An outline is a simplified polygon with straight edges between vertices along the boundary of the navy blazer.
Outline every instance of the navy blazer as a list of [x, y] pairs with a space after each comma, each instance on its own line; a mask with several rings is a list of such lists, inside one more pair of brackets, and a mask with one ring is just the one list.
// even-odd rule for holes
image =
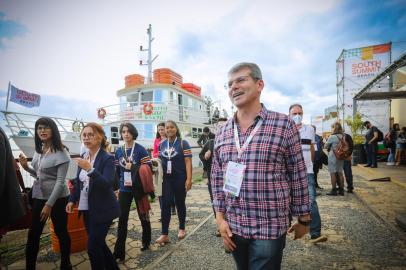
[[[113, 190], [113, 186], [115, 173], [114, 157], [101, 149], [97, 155], [93, 166], [95, 169], [90, 175], [89, 184], [88, 203], [89, 209], [88, 207], [89, 221], [92, 223], [102, 223], [109, 222], [120, 216], [120, 209], [119, 204]], [[79, 175], [82, 169], [80, 167], [78, 170], [77, 176], [74, 180], [74, 192], [70, 195], [69, 202], [78, 202], [80, 198], [80, 192], [82, 183], [79, 179]]]

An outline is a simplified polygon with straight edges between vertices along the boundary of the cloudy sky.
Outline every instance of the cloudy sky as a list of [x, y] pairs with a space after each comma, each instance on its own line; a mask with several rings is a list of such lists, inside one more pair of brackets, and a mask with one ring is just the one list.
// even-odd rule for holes
[[314, 1], [287, 0], [283, 1], [214, 0], [200, 1], [166, 1], [162, 0], [140, 1], [74, 0], [70, 1], [40, 0], [34, 1], [0, 0], [0, 109], [4, 109], [9, 80], [18, 88], [37, 93], [43, 97], [40, 109], [27, 109], [11, 103], [9, 109], [13, 111], [22, 111], [90, 120], [96, 118], [96, 107], [119, 102], [115, 92], [124, 87], [124, 76], [135, 73], [147, 74], [146, 68], [138, 65], [139, 59], [146, 56], [139, 52], [139, 45], [146, 46], [148, 25], [152, 24], [154, 37], [153, 54], [160, 54], [153, 68], [168, 67], [182, 74], [185, 82], [192, 82], [202, 87], [203, 95], [210, 96], [229, 111], [231, 106], [224, 89], [228, 69], [237, 62], [249, 61], [258, 63], [263, 72], [265, 84], [262, 100], [269, 108], [286, 113], [290, 104], [298, 102], [303, 103], [307, 122], [311, 115], [322, 115], [325, 108], [336, 103], [336, 81], [335, 62], [343, 49], [348, 49], [393, 41], [392, 60], [406, 50], [406, 0], [377, 1], [373, 0], [347, 1], [326, 0]]

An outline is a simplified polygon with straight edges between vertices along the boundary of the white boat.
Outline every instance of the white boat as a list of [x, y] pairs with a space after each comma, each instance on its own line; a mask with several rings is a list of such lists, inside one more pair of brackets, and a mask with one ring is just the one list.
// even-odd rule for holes
[[[40, 118], [45, 116], [32, 114], [20, 113], [8, 111], [0, 111], [4, 116], [5, 122], [11, 133], [10, 137], [18, 147], [20, 151], [24, 153], [27, 157], [32, 158], [35, 151], [34, 133], [35, 131], [35, 122]], [[60, 132], [63, 144], [68, 148], [71, 155], [79, 155], [81, 151], [81, 144], [79, 130], [84, 123], [81, 121], [64, 118], [52, 117], [46, 116], [54, 120], [57, 125]]]
[[[172, 120], [177, 123], [183, 138], [189, 142], [194, 149], [193, 166], [199, 166], [197, 151], [199, 151], [196, 141], [205, 126], [211, 126], [213, 116], [217, 117], [221, 116], [208, 110], [199, 87], [191, 83], [183, 83], [182, 76], [168, 68], [152, 70], [152, 64], [156, 57], [152, 60], [151, 44], [153, 40], [151, 24], [147, 30], [148, 36], [148, 49], [140, 49], [148, 53], [148, 59], [145, 65], [149, 67], [147, 79], [137, 73], [125, 77], [125, 87], [116, 91], [120, 103], [102, 107], [97, 110], [99, 119], [114, 150], [121, 144], [119, 130], [120, 123], [130, 122], [137, 128], [139, 135], [136, 141], [151, 151], [153, 146], [158, 124], [167, 120]], [[28, 157], [32, 157], [34, 150], [34, 123], [40, 116], [36, 115], [22, 114], [5, 111], [4, 113], [8, 126], [12, 133], [12, 138], [17, 145]], [[81, 146], [79, 133], [82, 122], [75, 120], [52, 117], [59, 126], [63, 143], [70, 149], [71, 154], [79, 154]], [[32, 117], [31, 121], [26, 119]]]
[[142, 75], [136, 74], [132, 74], [125, 77], [125, 87], [117, 91], [117, 96], [119, 99], [119, 104], [111, 105], [103, 107], [98, 110], [101, 114], [99, 118], [103, 121], [107, 137], [111, 138], [111, 143], [116, 146], [119, 142], [119, 134], [118, 130], [121, 123], [126, 122], [132, 122], [139, 132], [138, 142], [147, 148], [152, 148], [155, 137], [157, 124], [169, 120], [175, 121], [179, 127], [182, 137], [190, 142], [193, 146], [197, 146], [196, 142], [196, 138], [202, 133], [202, 129], [209, 124], [210, 114], [202, 97], [200, 87], [190, 83], [184, 83], [181, 75], [167, 68], [152, 70], [152, 63], [158, 57], [152, 58], [151, 44], [153, 40], [151, 24], [147, 30], [148, 36], [148, 49], [143, 49], [141, 45], [140, 50], [148, 52], [148, 60], [145, 64], [148, 68], [148, 75], [145, 79]]

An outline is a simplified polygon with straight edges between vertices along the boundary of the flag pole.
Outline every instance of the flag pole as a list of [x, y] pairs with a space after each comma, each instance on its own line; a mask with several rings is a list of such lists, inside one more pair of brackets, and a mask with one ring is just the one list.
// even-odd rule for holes
[[11, 82], [9, 81], [8, 89], [6, 103], [6, 109], [5, 109], [7, 113], [8, 109], [8, 105], [10, 97]]

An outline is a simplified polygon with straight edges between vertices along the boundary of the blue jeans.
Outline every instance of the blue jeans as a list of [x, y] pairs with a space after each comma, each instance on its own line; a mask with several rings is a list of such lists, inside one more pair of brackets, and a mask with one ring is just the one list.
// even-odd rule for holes
[[278, 270], [281, 268], [281, 264], [283, 255], [283, 250], [285, 246], [286, 234], [285, 234], [276, 239], [262, 240], [250, 239], [246, 239], [242, 237], [237, 235], [233, 235], [232, 239], [236, 245], [236, 249], [232, 252], [238, 270], [245, 270], [249, 269], [252, 270], [267, 269]]
[[389, 153], [387, 161], [388, 163], [395, 162], [395, 156], [396, 148], [389, 148]]
[[311, 215], [310, 234], [311, 238], [316, 238], [320, 236], [321, 232], [321, 220], [316, 199], [316, 190], [315, 185], [314, 174], [309, 173], [307, 174], [308, 184], [308, 188], [310, 200], [311, 208]]
[[347, 184], [347, 190], [353, 190], [353, 178], [351, 161], [347, 160], [344, 160], [344, 164], [343, 168], [345, 176], [345, 177]]

